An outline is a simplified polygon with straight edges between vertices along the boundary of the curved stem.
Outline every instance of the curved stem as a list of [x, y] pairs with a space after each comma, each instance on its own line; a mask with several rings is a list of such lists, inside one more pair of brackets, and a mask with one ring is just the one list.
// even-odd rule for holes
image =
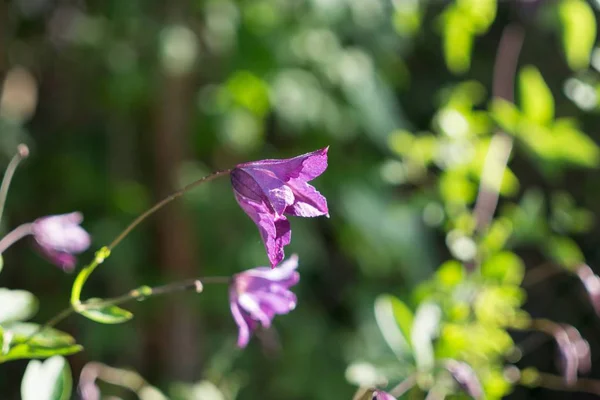
[[401, 397], [401, 396], [413, 387], [416, 383], [416, 377], [417, 379], [416, 373], [409, 376], [392, 389], [389, 393], [393, 396], [397, 398]]
[[[529, 370], [529, 373], [534, 372], [534, 376], [524, 382], [522, 378], [520, 384], [524, 386], [545, 388], [553, 390], [575, 392], [586, 392], [591, 394], [600, 395], [600, 380], [582, 378], [578, 379], [570, 385], [565, 382], [563, 377], [543, 372]], [[522, 376], [526, 374], [521, 373]]]
[[0, 240], [0, 254], [4, 253], [5, 250], [11, 246], [16, 242], [26, 236], [32, 233], [32, 223], [27, 223], [19, 226], [5, 236]]
[[115, 247], [138, 225], [145, 219], [165, 205], [186, 193], [188, 191], [202, 184], [210, 181], [216, 178], [231, 172], [231, 168], [226, 170], [218, 171], [189, 184], [174, 193], [163, 199], [138, 217], [118, 236], [106, 247], [111, 250]]
[[53, 317], [27, 338], [21, 345], [25, 345], [41, 332], [55, 326], [74, 313], [79, 313], [83, 311], [92, 310], [122, 304], [128, 301], [144, 299], [150, 297], [191, 290], [195, 291], [198, 293], [202, 292], [205, 284], [229, 284], [233, 278], [228, 276], [214, 276], [192, 279], [154, 287], [143, 286], [130, 291], [123, 295], [102, 300], [101, 301], [95, 300], [71, 305]]
[[[490, 143], [484, 163], [479, 191], [474, 208], [477, 232], [482, 233], [489, 226], [498, 204], [500, 187], [513, 145], [512, 138], [501, 131], [494, 134]], [[493, 85], [493, 96], [514, 103], [514, 88], [517, 65], [524, 39], [524, 30], [520, 27], [511, 25], [504, 29], [497, 53], [494, 70]]]
[[20, 162], [24, 159], [29, 155], [29, 150], [27, 146], [23, 144], [20, 144], [17, 149], [17, 153], [13, 157], [8, 165], [1, 184], [0, 189], [0, 220], [1, 220], [8, 192], [9, 187], [15, 172]]
[[75, 280], [72, 287], [70, 301], [73, 307], [78, 307], [81, 303], [81, 292], [87, 280], [99, 264], [100, 264], [108, 257], [113, 249], [136, 227], [148, 217], [170, 202], [176, 199], [195, 187], [219, 177], [230, 173], [231, 169], [218, 171], [193, 182], [165, 198], [139, 216], [122, 231], [109, 245], [104, 247], [97, 251], [94, 260], [80, 271]]

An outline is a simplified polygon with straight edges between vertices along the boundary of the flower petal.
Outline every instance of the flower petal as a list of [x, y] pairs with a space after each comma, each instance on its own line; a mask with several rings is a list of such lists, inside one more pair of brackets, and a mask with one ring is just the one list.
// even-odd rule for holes
[[70, 253], [57, 251], [50, 248], [44, 247], [38, 244], [37, 248], [42, 255], [49, 261], [62, 269], [66, 272], [72, 272], [76, 264], [76, 257]]
[[238, 165], [238, 168], [253, 168], [257, 167], [262, 169], [266, 169], [272, 172], [276, 177], [285, 182], [291, 179], [300, 179], [304, 181], [309, 181], [321, 175], [327, 169], [327, 155], [329, 146], [321, 149], [292, 158], [286, 159], [270, 159], [246, 163]]
[[373, 398], [376, 400], [395, 400], [397, 399], [388, 393], [381, 391], [375, 391], [374, 394], [375, 397]]
[[90, 246], [91, 240], [89, 234], [77, 224], [81, 223], [83, 216], [78, 212], [68, 214], [48, 216], [40, 218], [33, 222], [32, 227], [32, 234], [40, 246], [58, 251], [76, 254], [84, 251]]
[[270, 327], [273, 314], [268, 311], [266, 312], [261, 308], [258, 300], [254, 294], [247, 293], [243, 293], [238, 295], [238, 300], [237, 302], [242, 309], [246, 312], [254, 319], [258, 321], [266, 328]]
[[[259, 267], [243, 272], [246, 275], [260, 280], [260, 283], [266, 287], [270, 286], [274, 282], [283, 287], [288, 288], [298, 283], [299, 279], [299, 274], [296, 270], [298, 266], [298, 256], [294, 254], [275, 268]], [[252, 284], [253, 286], [257, 284]]]
[[285, 183], [265, 169], [255, 168], [247, 168], [241, 169], [237, 168], [232, 171], [232, 185], [237, 193], [253, 201], [267, 203], [277, 215], [282, 215], [286, 207], [294, 203], [294, 195], [291, 189]]
[[235, 322], [238, 327], [238, 339], [237, 343], [238, 347], [243, 348], [248, 344], [253, 329], [254, 328], [250, 326], [249, 321], [245, 318], [240, 309], [237, 303], [237, 296], [234, 291], [230, 289], [230, 309]]
[[302, 217], [315, 217], [325, 215], [329, 217], [327, 202], [324, 196], [321, 195], [314, 187], [303, 181], [296, 179], [288, 181], [288, 183], [294, 194], [294, 203], [285, 209], [285, 214]]
[[248, 201], [241, 198], [236, 194], [236, 199], [240, 206], [255, 223], [258, 228], [266, 248], [269, 259], [273, 268], [283, 260], [284, 256], [283, 247], [289, 244], [291, 240], [291, 230], [289, 222], [284, 216], [277, 217], [270, 212], [265, 204]]

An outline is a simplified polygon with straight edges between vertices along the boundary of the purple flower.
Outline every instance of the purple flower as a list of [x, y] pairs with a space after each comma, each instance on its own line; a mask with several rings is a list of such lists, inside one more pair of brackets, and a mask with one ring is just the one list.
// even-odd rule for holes
[[380, 390], [377, 390], [373, 392], [373, 399], [376, 400], [396, 400], [396, 398], [389, 394]]
[[299, 274], [296, 270], [299, 258], [293, 254], [289, 259], [276, 268], [272, 269], [268, 267], [259, 267], [234, 275], [232, 283], [229, 290], [230, 304], [231, 311], [239, 330], [237, 346], [244, 348], [248, 343], [251, 335], [259, 323], [265, 328], [269, 328], [272, 320], [276, 314], [287, 314], [296, 307], [296, 296], [288, 289], [299, 282]]
[[290, 159], [272, 160], [265, 160], [240, 164], [231, 171], [231, 179], [235, 197], [240, 206], [250, 217], [258, 227], [267, 251], [269, 259], [273, 268], [283, 260], [284, 256], [283, 247], [289, 244], [291, 239], [291, 231], [289, 222], [285, 215], [304, 217], [329, 216], [326, 199], [312, 186], [307, 183], [322, 174], [327, 167], [327, 157], [328, 147]]
[[74, 255], [85, 251], [90, 245], [91, 240], [89, 235], [84, 229], [79, 226], [83, 219], [82, 213], [74, 212], [73, 213], [43, 217], [36, 220], [32, 223], [31, 231], [43, 255], [47, 257], [50, 261], [67, 271], [71, 270], [75, 267], [76, 259]]

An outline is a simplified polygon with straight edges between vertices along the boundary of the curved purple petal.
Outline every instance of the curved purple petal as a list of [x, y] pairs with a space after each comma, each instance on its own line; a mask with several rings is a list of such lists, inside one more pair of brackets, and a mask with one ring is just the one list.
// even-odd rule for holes
[[38, 245], [37, 247], [41, 254], [49, 261], [62, 269], [66, 272], [72, 272], [76, 264], [76, 257], [70, 253], [62, 252], [58, 251]]
[[287, 206], [293, 204], [294, 200], [294, 194], [291, 189], [282, 181], [270, 173], [266, 170], [255, 168], [249, 168], [245, 169], [234, 169], [232, 172], [232, 185], [236, 193], [244, 201], [252, 201], [262, 203], [267, 203], [277, 215], [282, 215]]
[[266, 205], [250, 201], [246, 201], [236, 194], [236, 199], [241, 207], [257, 226], [262, 238], [270, 261], [273, 268], [283, 260], [284, 256], [283, 247], [289, 244], [291, 240], [291, 230], [289, 222], [284, 216], [276, 217], [270, 213]]
[[243, 315], [237, 303], [237, 295], [233, 289], [230, 289], [230, 309], [235, 322], [238, 327], [238, 339], [237, 343], [238, 347], [243, 348], [248, 344], [250, 337], [254, 327], [250, 325], [250, 321]]
[[238, 168], [248, 169], [249, 168], [257, 168], [266, 169], [272, 172], [276, 177], [285, 182], [291, 179], [300, 179], [306, 181], [314, 179], [323, 173], [327, 167], [327, 155], [329, 146], [315, 151], [292, 158], [286, 159], [270, 159], [239, 164]]
[[324, 196], [321, 195], [315, 188], [304, 181], [299, 180], [290, 180], [287, 184], [291, 187], [294, 194], [294, 202], [286, 208], [285, 213], [290, 215], [302, 217], [315, 217], [324, 215], [329, 217], [327, 202]]
[[32, 223], [32, 234], [40, 246], [48, 249], [75, 254], [83, 252], [90, 246], [91, 240], [89, 234], [82, 228], [79, 225], [83, 219], [82, 213], [77, 212], [67, 214], [50, 216], [40, 218]]
[[263, 267], [259, 267], [243, 272], [244, 275], [252, 278], [252, 285], [267, 287], [271, 286], [275, 283], [280, 286], [286, 289], [298, 283], [300, 278], [299, 274], [296, 270], [298, 266], [298, 256], [294, 254], [275, 268]]

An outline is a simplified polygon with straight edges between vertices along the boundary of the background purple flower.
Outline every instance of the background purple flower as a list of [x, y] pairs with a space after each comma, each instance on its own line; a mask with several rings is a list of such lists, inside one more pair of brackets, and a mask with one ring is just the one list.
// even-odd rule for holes
[[395, 400], [397, 399], [388, 393], [378, 390], [373, 393], [374, 397], [374, 400]]
[[75, 267], [76, 259], [74, 255], [87, 250], [90, 245], [91, 241], [89, 234], [79, 225], [83, 220], [82, 214], [78, 212], [73, 213], [43, 217], [36, 220], [32, 223], [31, 230], [40, 250], [49, 260], [65, 270], [71, 270]]
[[269, 328], [275, 315], [280, 314], [287, 314], [295, 308], [297, 300], [295, 294], [288, 289], [299, 282], [299, 274], [296, 270], [298, 263], [298, 257], [294, 254], [288, 259], [276, 268], [262, 267], [251, 269], [235, 275], [229, 290], [231, 312], [239, 329], [237, 346], [244, 348], [248, 343], [252, 333], [259, 322], [264, 328]]
[[306, 183], [322, 174], [327, 169], [327, 157], [328, 147], [290, 159], [274, 160], [265, 160], [240, 164], [231, 172], [231, 179], [235, 197], [242, 209], [246, 212], [259, 228], [272, 268], [284, 259], [283, 247], [289, 244], [291, 239], [291, 231], [289, 222], [285, 215], [304, 217], [329, 216], [326, 199], [312, 186]]

